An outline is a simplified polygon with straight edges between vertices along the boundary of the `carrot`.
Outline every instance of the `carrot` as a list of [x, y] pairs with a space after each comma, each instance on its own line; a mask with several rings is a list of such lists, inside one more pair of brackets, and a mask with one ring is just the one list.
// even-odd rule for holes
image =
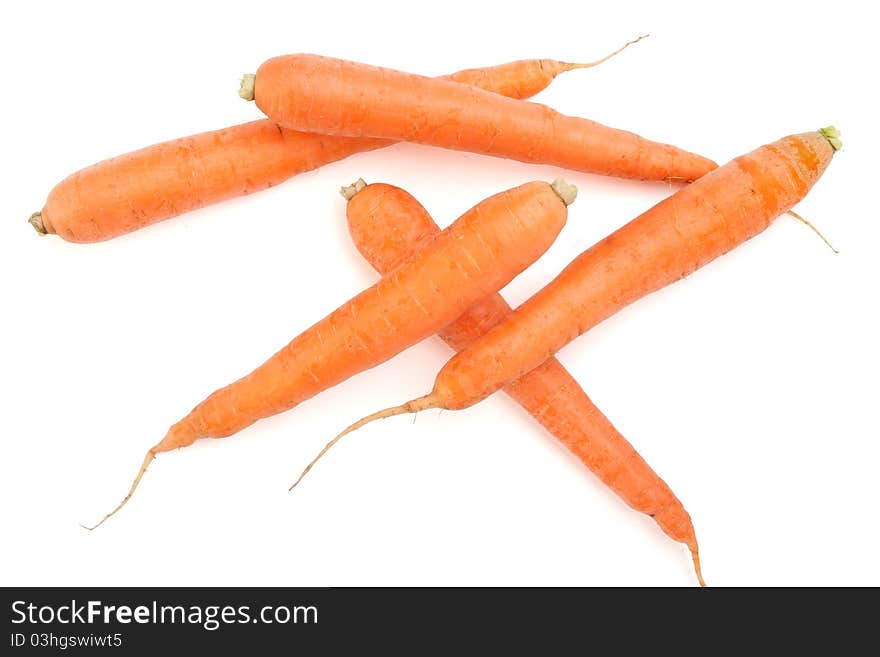
[[444, 78], [473, 86], [515, 99], [526, 99], [536, 95], [547, 87], [553, 79], [562, 73], [577, 69], [592, 68], [609, 60], [630, 46], [649, 36], [642, 35], [626, 43], [621, 47], [597, 60], [586, 63], [572, 63], [549, 59], [530, 59], [520, 60], [494, 67], [466, 69]]
[[[296, 175], [345, 158], [353, 154], [389, 146], [394, 142], [378, 139], [333, 137], [278, 128], [272, 121], [261, 120], [161, 143], [101, 162], [74, 173], [52, 189], [42, 211], [31, 215], [30, 222], [39, 234], [56, 234], [71, 242], [95, 242], [109, 239], [204, 206], [271, 187]], [[515, 61], [497, 66], [463, 70], [448, 76], [451, 80], [480, 87], [488, 91], [522, 99], [541, 92], [561, 73], [600, 64], [642, 38], [638, 38], [599, 60], [591, 63], [569, 63], [548, 59]]]
[[245, 76], [241, 96], [254, 99], [261, 110], [273, 121], [287, 128], [350, 137], [378, 137], [505, 157], [525, 162], [549, 164], [579, 171], [639, 179], [691, 181], [717, 167], [713, 161], [670, 145], [659, 143], [585, 119], [566, 116], [540, 104], [507, 98], [457, 82], [420, 76], [317, 55], [300, 54], [272, 58], [261, 65], [255, 76]]
[[512, 315], [453, 356], [438, 373], [431, 393], [361, 418], [331, 440], [307, 466], [292, 487], [297, 485], [318, 461], [343, 436], [375, 420], [433, 408], [460, 410], [475, 404], [536, 368], [570, 341], [634, 301], [676, 281], [766, 229], [773, 219], [790, 209], [807, 194], [826, 168], [840, 144], [838, 131], [831, 127], [818, 131], [789, 136], [737, 158], [676, 192], [581, 254], [550, 283], [515, 310]]
[[577, 189], [558, 178], [552, 185], [533, 181], [490, 197], [463, 214], [428, 245], [382, 279], [300, 334], [250, 374], [210, 395], [168, 431], [167, 435], [149, 451], [126, 497], [95, 528], [119, 510], [129, 500], [150, 463], [158, 453], [190, 445], [199, 438], [218, 438], [232, 435], [260, 419], [285, 411], [355, 374], [378, 365], [451, 322], [476, 301], [500, 289], [535, 260], [551, 245], [567, 220], [567, 205], [573, 202]]
[[[602, 413], [558, 360], [552, 357], [536, 368], [506, 386], [504, 390], [571, 451], [602, 481], [635, 510], [650, 515], [668, 536], [687, 545], [691, 552], [698, 580], [704, 584], [700, 570], [698, 546], [690, 516], [672, 491]], [[428, 213], [414, 197], [399, 188], [376, 184], [365, 187], [362, 180], [343, 190], [343, 194], [349, 201], [347, 209], [348, 226], [354, 243], [361, 253], [380, 274], [385, 275], [428, 244], [440, 231]], [[500, 294], [494, 294], [467, 309], [459, 318], [439, 331], [438, 335], [457, 352], [463, 349], [511, 314], [512, 310]]]

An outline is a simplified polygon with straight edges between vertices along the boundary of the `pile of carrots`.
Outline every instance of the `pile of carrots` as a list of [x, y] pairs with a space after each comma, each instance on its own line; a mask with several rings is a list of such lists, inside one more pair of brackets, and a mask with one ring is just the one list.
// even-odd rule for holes
[[55, 234], [73, 243], [106, 240], [206, 205], [273, 186], [295, 175], [357, 153], [403, 141], [551, 165], [574, 171], [679, 184], [674, 193], [580, 254], [558, 276], [515, 310], [497, 292], [542, 255], [562, 230], [578, 191], [564, 180], [524, 182], [486, 198], [442, 230], [415, 198], [397, 186], [360, 180], [342, 190], [351, 238], [381, 279], [308, 328], [247, 375], [211, 393], [149, 449], [127, 495], [92, 530], [125, 506], [157, 454], [190, 445], [198, 439], [229, 437], [265, 417], [285, 411], [360, 372], [376, 366], [436, 332], [456, 353], [440, 371], [430, 392], [357, 421], [332, 440], [305, 469], [295, 485], [339, 438], [374, 420], [432, 408], [465, 409], [503, 389], [631, 507], [650, 516], [669, 537], [689, 547], [699, 584], [704, 585], [695, 530], [681, 501], [596, 406], [554, 356], [566, 344], [632, 302], [683, 277], [754, 236], [806, 196], [842, 144], [834, 127], [791, 135], [720, 165], [700, 155], [527, 101], [564, 72], [593, 65], [543, 60], [525, 60], [433, 78], [314, 55], [300, 54], [273, 58], [242, 80], [240, 96], [256, 102], [266, 119], [155, 145], [89, 166], [59, 183], [30, 222], [40, 234]]

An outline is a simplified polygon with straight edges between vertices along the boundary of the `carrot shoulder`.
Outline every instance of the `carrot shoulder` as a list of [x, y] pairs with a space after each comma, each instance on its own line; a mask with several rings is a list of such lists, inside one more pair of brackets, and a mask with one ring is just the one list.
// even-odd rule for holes
[[273, 58], [262, 64], [255, 75], [253, 95], [258, 107], [273, 121], [288, 128], [342, 136], [387, 138], [504, 157], [527, 162], [549, 164], [579, 171], [637, 179], [691, 181], [716, 168], [713, 161], [674, 146], [650, 141], [633, 133], [608, 127], [586, 119], [567, 116], [540, 104], [504, 97], [450, 80], [437, 79], [317, 55], [301, 54]]
[[[628, 505], [638, 511], [651, 516], [668, 536], [688, 546], [694, 559], [697, 575], [701, 582], [697, 542], [690, 516], [669, 487], [651, 468], [592, 401], [577, 382], [556, 358], [552, 357], [536, 368], [506, 386], [503, 390], [531, 414], [548, 432], [559, 440]], [[424, 207], [404, 190], [384, 184], [375, 184], [363, 187], [362, 183], [343, 191], [349, 200], [347, 211], [349, 229], [356, 247], [380, 274], [385, 275], [428, 244], [440, 231]], [[463, 349], [510, 315], [512, 311], [500, 294], [494, 294], [467, 309], [459, 318], [439, 331], [438, 335], [456, 351]]]
[[[30, 222], [39, 234], [56, 234], [70, 242], [94, 242], [110, 239], [166, 219], [222, 201], [272, 187], [296, 175], [345, 158], [353, 154], [392, 145], [392, 141], [379, 139], [335, 137], [283, 129], [266, 119], [160, 143], [100, 162], [72, 174], [52, 189], [42, 210], [31, 215]], [[516, 61], [490, 67], [464, 70], [448, 76], [452, 80], [481, 87], [491, 92], [524, 98], [544, 90], [560, 73], [597, 64], [607, 58], [588, 64], [567, 63], [549, 59]]]
[[567, 220], [567, 205], [574, 201], [575, 188], [558, 179], [553, 185], [534, 181], [489, 197], [465, 213], [423, 249], [393, 271], [306, 330], [248, 375], [210, 395], [174, 426], [147, 454], [128, 496], [105, 519], [127, 502], [155, 454], [190, 445], [199, 438], [218, 438], [232, 435], [262, 418], [288, 410], [324, 390], [385, 361], [448, 324], [472, 304], [504, 286], [549, 248]]

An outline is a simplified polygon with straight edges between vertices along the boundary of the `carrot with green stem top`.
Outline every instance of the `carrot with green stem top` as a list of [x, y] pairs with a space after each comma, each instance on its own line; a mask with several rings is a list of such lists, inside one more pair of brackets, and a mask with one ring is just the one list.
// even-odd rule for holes
[[676, 281], [766, 229], [774, 218], [790, 209], [805, 196], [824, 171], [841, 143], [836, 129], [830, 128], [786, 137], [737, 158], [672, 195], [582, 253], [551, 282], [514, 311], [512, 315], [453, 356], [438, 373], [431, 393], [362, 418], [337, 435], [306, 467], [292, 487], [297, 485], [316, 463], [343, 436], [375, 420], [433, 408], [453, 410], [468, 408], [538, 367], [570, 341], [634, 301]]
[[525, 162], [548, 164], [573, 170], [635, 179], [692, 181], [715, 168], [715, 162], [671, 145], [650, 141], [633, 133], [608, 127], [590, 120], [567, 116], [540, 104], [504, 97], [452, 80], [430, 78], [354, 62], [307, 54], [274, 57], [261, 65], [255, 75], [243, 77], [241, 96], [254, 99], [259, 108], [273, 121], [287, 128], [340, 136], [386, 138], [509, 158]]
[[[651, 516], [669, 537], [686, 545], [691, 552], [698, 580], [704, 584], [700, 570], [697, 541], [690, 517], [677, 497], [603, 414], [556, 358], [551, 357], [533, 370], [507, 385], [504, 390], [571, 451], [602, 481], [632, 508]], [[384, 184], [365, 185], [362, 180], [342, 190], [348, 202], [347, 211], [348, 225], [353, 241], [361, 253], [380, 274], [386, 274], [431, 242], [440, 231], [428, 213], [415, 198], [403, 190]], [[494, 294], [467, 309], [459, 318], [439, 331], [438, 335], [456, 351], [463, 349], [510, 315], [513, 311], [499, 294]]]
[[442, 328], [479, 300], [499, 290], [547, 250], [567, 221], [567, 206], [574, 201], [576, 189], [559, 178], [552, 184], [531, 182], [489, 197], [465, 213], [430, 243], [383, 278], [306, 330], [250, 374], [212, 394], [168, 430], [167, 436], [149, 450], [127, 495], [95, 528], [127, 503], [156, 454], [189, 445], [199, 438], [218, 438], [232, 435], [260, 419], [285, 411], [358, 373], [383, 362]]
[[[389, 146], [395, 142], [380, 139], [335, 137], [280, 128], [268, 119], [168, 141], [97, 163], [70, 175], [52, 189], [42, 210], [31, 215], [30, 222], [40, 235], [55, 234], [71, 242], [94, 242], [110, 239], [207, 205], [272, 187], [296, 175], [345, 158], [353, 154]], [[571, 63], [548, 59], [521, 60], [490, 67], [464, 70], [450, 75], [448, 79], [519, 99], [530, 97], [542, 91], [561, 73], [600, 64], [642, 38], [638, 38], [599, 60], [591, 63]]]

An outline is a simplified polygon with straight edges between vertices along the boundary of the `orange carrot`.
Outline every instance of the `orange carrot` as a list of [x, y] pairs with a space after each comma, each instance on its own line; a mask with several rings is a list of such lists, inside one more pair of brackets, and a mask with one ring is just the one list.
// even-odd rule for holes
[[544, 105], [504, 97], [453, 81], [426, 77], [315, 55], [301, 54], [272, 58], [261, 65], [256, 76], [245, 76], [241, 96], [254, 99], [261, 110], [273, 121], [287, 128], [350, 137], [374, 137], [413, 142], [509, 158], [525, 162], [549, 164], [574, 170], [637, 179], [691, 181], [717, 167], [713, 161], [670, 145], [652, 142], [632, 133], [612, 128], [585, 119], [565, 116]]
[[789, 136], [737, 158], [672, 195], [581, 254], [550, 283], [514, 311], [512, 315], [451, 358], [438, 374], [431, 393], [358, 420], [329, 442], [292, 485], [296, 486], [313, 466], [340, 438], [374, 420], [434, 408], [454, 410], [468, 408], [536, 368], [570, 341], [637, 299], [676, 281], [763, 231], [776, 217], [790, 209], [805, 196], [824, 171], [840, 144], [838, 131], [830, 127], [820, 131]]
[[465, 213], [423, 249], [386, 276], [299, 335], [250, 374], [210, 395], [168, 431], [167, 435], [148, 452], [126, 498], [97, 525], [117, 512], [130, 498], [155, 454], [190, 445], [199, 438], [217, 438], [232, 435], [262, 418], [285, 411], [360, 372], [380, 364], [451, 322], [476, 301], [500, 289], [541, 255], [555, 239], [567, 220], [567, 205], [573, 201], [577, 190], [560, 179], [551, 184], [531, 182], [492, 196]]
[[[334, 137], [279, 128], [269, 120], [261, 120], [165, 142], [101, 162], [74, 173], [56, 186], [50, 193], [42, 211], [31, 216], [30, 221], [39, 234], [56, 234], [71, 242], [93, 242], [106, 240], [207, 205], [268, 188], [299, 174], [345, 158], [352, 154], [390, 146], [392, 140]], [[529, 97], [543, 90], [561, 73], [602, 63], [638, 39], [595, 62], [579, 64], [546, 59], [517, 61], [491, 67], [464, 70], [450, 75], [448, 79], [519, 99]]]
[[588, 63], [572, 63], [549, 59], [527, 59], [487, 68], [476, 68], [463, 70], [444, 78], [490, 91], [500, 95], [522, 100], [536, 95], [545, 89], [559, 74], [573, 70], [594, 67], [605, 62], [649, 35], [642, 35], [626, 43], [621, 47], [599, 59]]
[[[599, 478], [631, 507], [652, 517], [666, 534], [690, 548], [699, 582], [704, 584], [700, 570], [697, 541], [690, 517], [677, 497], [595, 405], [576, 381], [556, 358], [551, 357], [542, 364], [506, 386], [504, 390], [571, 451]], [[417, 199], [401, 189], [383, 184], [364, 185], [362, 180], [344, 190], [343, 194], [349, 201], [347, 209], [348, 226], [354, 242], [360, 252], [380, 274], [385, 275], [428, 244], [441, 231]], [[472, 306], [437, 334], [456, 351], [460, 351], [513, 313], [500, 294], [494, 294]]]

